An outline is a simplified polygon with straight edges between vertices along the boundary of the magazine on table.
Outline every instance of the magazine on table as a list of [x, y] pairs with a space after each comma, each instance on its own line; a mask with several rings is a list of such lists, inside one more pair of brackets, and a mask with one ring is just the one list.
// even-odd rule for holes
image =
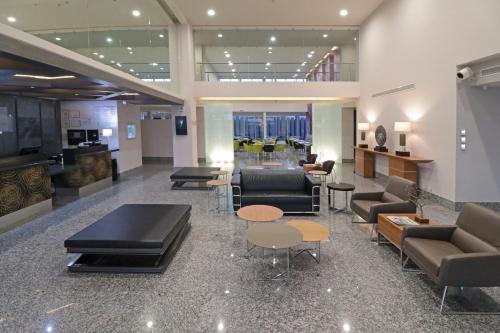
[[418, 223], [410, 218], [406, 216], [387, 216], [387, 219], [392, 222], [399, 225], [418, 225]]

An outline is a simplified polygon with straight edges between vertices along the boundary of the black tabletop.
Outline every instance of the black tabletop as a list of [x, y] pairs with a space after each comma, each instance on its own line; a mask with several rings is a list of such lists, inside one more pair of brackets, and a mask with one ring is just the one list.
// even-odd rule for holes
[[355, 189], [355, 185], [347, 183], [328, 183], [327, 186], [327, 188], [332, 189], [338, 191], [352, 191]]

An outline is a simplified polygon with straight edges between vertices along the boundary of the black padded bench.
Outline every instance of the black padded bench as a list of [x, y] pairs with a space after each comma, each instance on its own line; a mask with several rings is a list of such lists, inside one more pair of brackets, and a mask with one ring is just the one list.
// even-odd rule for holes
[[[171, 174], [170, 178], [173, 183], [172, 189], [208, 189], [204, 183], [210, 180], [217, 179], [218, 176], [210, 173], [212, 171], [218, 171], [221, 169], [217, 167], [184, 167]], [[182, 186], [186, 183], [198, 183], [198, 186]]]
[[79, 253], [80, 255], [68, 265], [68, 269], [73, 272], [108, 272], [131, 273], [160, 273], [164, 271], [177, 251], [190, 228], [189, 218], [190, 218], [191, 205], [149, 204], [127, 204], [118, 208], [91, 225], [66, 240], [64, 244], [68, 253]]

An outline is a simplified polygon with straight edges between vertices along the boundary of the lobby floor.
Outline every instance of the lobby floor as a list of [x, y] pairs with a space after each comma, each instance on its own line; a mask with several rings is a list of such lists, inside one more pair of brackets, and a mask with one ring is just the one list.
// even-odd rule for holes
[[[244, 238], [245, 223], [230, 213], [218, 214], [207, 212], [207, 191], [171, 191], [169, 177], [173, 169], [166, 165], [148, 165], [127, 175], [115, 186], [93, 195], [70, 203], [9, 232], [0, 235], [0, 332], [302, 332], [499, 332], [500, 316], [441, 316], [438, 311], [441, 292], [423, 274], [402, 272], [398, 254], [391, 246], [379, 246], [369, 240], [370, 230], [367, 226], [351, 224], [351, 217], [343, 214], [334, 214], [327, 209], [326, 197], [322, 198], [323, 207], [319, 216], [306, 217], [328, 225], [332, 232], [331, 240], [322, 244], [320, 265], [306, 255], [297, 256], [289, 283], [255, 281], [258, 264], [247, 255]], [[67, 272], [66, 265], [71, 257], [62, 245], [65, 239], [124, 203], [175, 203], [192, 205], [191, 232], [164, 274], [78, 274]], [[351, 163], [338, 168], [339, 178], [355, 184], [359, 191], [382, 188], [371, 180], [354, 176]], [[457, 214], [439, 206], [426, 206], [426, 214], [443, 223], [453, 223]], [[498, 288], [472, 293], [483, 302], [500, 301]], [[260, 163], [239, 157], [238, 166]], [[294, 165], [294, 159], [290, 157], [289, 166]], [[339, 207], [345, 203], [340, 196]], [[283, 220], [294, 219], [287, 216]]]

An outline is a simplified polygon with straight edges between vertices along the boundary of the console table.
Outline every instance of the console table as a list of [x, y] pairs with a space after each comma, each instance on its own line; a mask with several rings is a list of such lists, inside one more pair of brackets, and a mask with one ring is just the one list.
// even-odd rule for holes
[[434, 160], [408, 156], [399, 156], [389, 152], [380, 152], [372, 150], [374, 149], [354, 147], [355, 151], [355, 173], [367, 178], [371, 178], [375, 177], [375, 164], [376, 156], [383, 156], [389, 158], [389, 176], [397, 176], [416, 182], [418, 181], [418, 164], [423, 163], [430, 163]]

